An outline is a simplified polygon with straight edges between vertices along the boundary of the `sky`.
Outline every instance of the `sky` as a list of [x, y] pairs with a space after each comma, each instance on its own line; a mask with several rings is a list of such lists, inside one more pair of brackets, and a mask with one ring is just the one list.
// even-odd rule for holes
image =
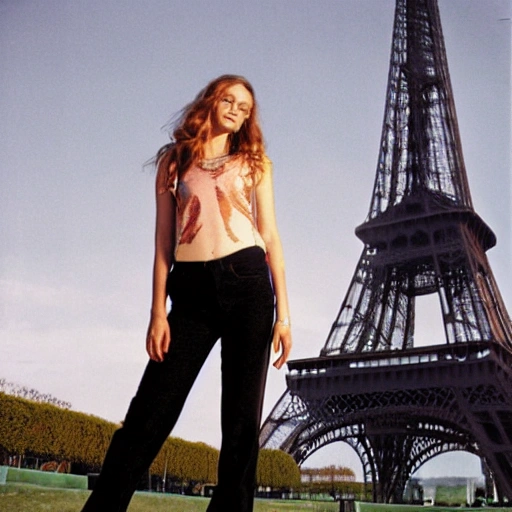
[[[121, 421], [147, 362], [144, 344], [150, 306], [154, 224], [154, 172], [144, 165], [168, 139], [164, 126], [212, 78], [229, 72], [246, 76], [255, 88], [269, 156], [273, 161], [278, 224], [285, 252], [294, 341], [293, 358], [318, 357], [350, 282], [363, 247], [353, 231], [367, 216], [375, 176], [384, 108], [394, 11], [394, 0], [209, 0], [84, 0], [0, 0], [0, 377], [48, 393], [72, 404], [72, 409], [117, 422]], [[512, 311], [511, 134], [511, 6], [509, 0], [438, 0], [465, 159], [475, 209], [497, 234], [498, 245], [487, 253], [507, 308]], [[173, 435], [220, 447], [219, 404], [220, 390], [219, 351], [217, 347], [203, 369]], [[468, 454], [459, 457], [445, 454], [421, 467], [422, 476], [472, 476], [480, 472], [478, 459]], [[440, 335], [441, 319], [436, 297], [419, 300], [417, 341], [426, 344]], [[319, 450], [304, 465], [344, 464], [362, 476], [359, 460], [351, 449], [342, 443]], [[285, 371], [270, 368], [263, 416], [267, 416], [286, 388]]]

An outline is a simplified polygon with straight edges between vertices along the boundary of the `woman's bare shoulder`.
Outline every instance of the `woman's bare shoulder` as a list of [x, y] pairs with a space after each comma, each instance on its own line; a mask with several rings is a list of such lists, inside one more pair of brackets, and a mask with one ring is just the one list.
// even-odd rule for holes
[[176, 162], [173, 158], [173, 155], [171, 151], [167, 151], [158, 158], [157, 165], [156, 188], [157, 194], [162, 194], [168, 192], [174, 193], [176, 188], [177, 174], [177, 167]]

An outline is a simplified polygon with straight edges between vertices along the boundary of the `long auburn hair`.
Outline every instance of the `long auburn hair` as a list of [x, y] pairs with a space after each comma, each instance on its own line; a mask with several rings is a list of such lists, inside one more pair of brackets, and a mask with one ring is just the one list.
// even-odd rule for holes
[[264, 171], [264, 165], [267, 160], [262, 132], [258, 117], [258, 108], [253, 88], [246, 78], [236, 75], [223, 75], [211, 81], [204, 89], [202, 89], [193, 101], [185, 106], [174, 123], [170, 142], [159, 149], [155, 159], [160, 171], [167, 171], [166, 183], [170, 186], [174, 182], [177, 171], [178, 177], [182, 176], [194, 161], [204, 158], [203, 146], [211, 132], [212, 124], [212, 117], [218, 104], [222, 100], [226, 90], [233, 85], [242, 84], [250, 93], [253, 100], [253, 105], [249, 116], [242, 125], [239, 131], [228, 135], [229, 149], [229, 154], [239, 154], [248, 164], [256, 181]]

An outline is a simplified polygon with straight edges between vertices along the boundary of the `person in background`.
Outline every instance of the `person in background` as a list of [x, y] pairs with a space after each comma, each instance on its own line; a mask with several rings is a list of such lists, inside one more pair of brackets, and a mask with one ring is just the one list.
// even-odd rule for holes
[[[281, 368], [287, 360], [292, 345], [283, 253], [275, 217], [272, 166], [266, 154], [253, 87], [244, 77], [225, 75], [210, 82], [182, 112], [174, 127], [170, 143], [159, 149], [156, 158], [156, 224], [152, 303], [146, 345], [150, 359], [122, 426], [114, 434], [96, 485], [82, 512], [125, 512], [141, 477], [147, 470], [177, 421], [193, 383], [213, 346], [220, 338], [222, 385], [221, 411], [222, 441], [219, 458], [218, 481], [206, 512], [251, 512], [253, 507], [259, 433], [265, 384], [272, 345], [276, 355], [275, 367]], [[167, 313], [167, 296], [172, 306]]]

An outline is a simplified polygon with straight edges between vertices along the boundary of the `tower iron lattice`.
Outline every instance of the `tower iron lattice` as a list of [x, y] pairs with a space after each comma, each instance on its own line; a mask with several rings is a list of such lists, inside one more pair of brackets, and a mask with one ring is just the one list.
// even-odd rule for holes
[[[354, 448], [361, 460], [365, 483], [371, 483], [374, 502], [401, 502], [407, 480], [422, 464], [439, 454], [460, 449], [477, 455], [499, 501], [512, 500], [512, 325], [485, 253], [497, 243], [495, 235], [473, 208], [463, 157], [437, 0], [397, 0], [381, 143], [373, 194], [368, 216], [355, 232], [365, 245], [348, 290], [319, 357], [292, 361], [288, 363], [287, 388], [262, 427], [260, 445], [289, 452], [299, 464], [321, 447], [342, 440]], [[415, 299], [425, 294], [438, 294], [446, 338], [425, 347], [414, 347]]]

